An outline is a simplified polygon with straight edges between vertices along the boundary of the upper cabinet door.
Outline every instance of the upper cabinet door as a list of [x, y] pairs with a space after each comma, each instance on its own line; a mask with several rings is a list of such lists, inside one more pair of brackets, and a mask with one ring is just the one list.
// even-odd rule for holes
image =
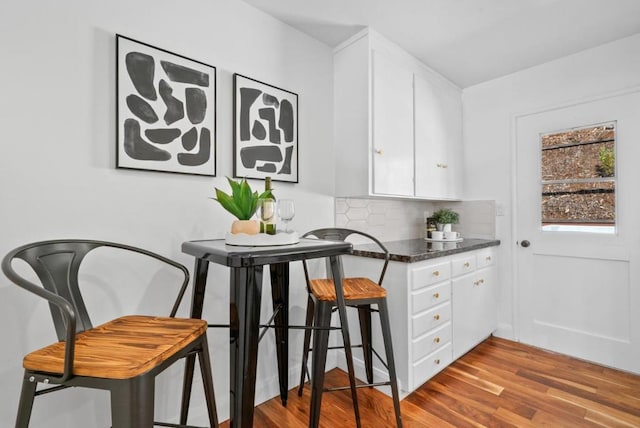
[[372, 125], [373, 193], [403, 196], [414, 196], [413, 109], [413, 75], [412, 71], [399, 65], [379, 52], [374, 50], [372, 60]]
[[460, 94], [459, 90], [435, 79], [428, 80], [416, 74], [414, 78], [415, 128], [415, 192], [417, 197], [440, 199], [456, 199], [460, 197], [460, 169], [462, 145], [461, 118], [462, 111]]

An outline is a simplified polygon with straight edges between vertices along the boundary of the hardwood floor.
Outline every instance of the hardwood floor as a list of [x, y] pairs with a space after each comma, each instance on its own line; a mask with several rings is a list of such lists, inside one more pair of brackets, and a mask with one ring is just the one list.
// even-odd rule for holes
[[[640, 427], [640, 377], [513, 342], [492, 337], [455, 362], [401, 402], [404, 427], [636, 427]], [[304, 396], [298, 397], [295, 390], [291, 390], [287, 407], [282, 407], [278, 397], [256, 407], [254, 426], [288, 428], [306, 427], [308, 422], [309, 388], [305, 387]], [[358, 392], [363, 427], [395, 427], [391, 399], [377, 390], [362, 387]], [[327, 392], [323, 395], [321, 427], [355, 427], [349, 391]], [[345, 373], [335, 368], [327, 374], [327, 386], [345, 385], [348, 381]], [[220, 426], [228, 427], [228, 422]]]

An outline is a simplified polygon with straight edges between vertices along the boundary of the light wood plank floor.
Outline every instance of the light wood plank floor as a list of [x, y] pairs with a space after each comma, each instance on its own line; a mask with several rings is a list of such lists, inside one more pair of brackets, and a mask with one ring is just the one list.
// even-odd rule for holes
[[[640, 377], [502, 339], [492, 337], [455, 362], [401, 402], [404, 427], [640, 427]], [[256, 407], [254, 427], [304, 428], [308, 424], [309, 390], [308, 385], [302, 397], [291, 390], [287, 407], [282, 407], [278, 397]], [[361, 388], [358, 392], [363, 427], [395, 427], [391, 398], [373, 389]], [[355, 427], [349, 391], [327, 392], [323, 395], [321, 427]], [[328, 372], [326, 386], [346, 385], [348, 381], [345, 373], [337, 369]]]

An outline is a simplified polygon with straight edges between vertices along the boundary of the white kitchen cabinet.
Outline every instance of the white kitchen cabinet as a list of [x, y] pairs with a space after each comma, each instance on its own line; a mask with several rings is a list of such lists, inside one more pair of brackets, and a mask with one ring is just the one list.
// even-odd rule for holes
[[462, 125], [462, 109], [460, 93], [457, 89], [436, 79], [427, 79], [417, 74], [414, 77], [414, 96], [415, 180], [415, 195], [420, 198], [445, 200], [459, 198], [461, 191]]
[[[389, 309], [396, 368], [400, 388], [405, 392], [412, 392], [437, 373], [492, 333], [496, 329], [495, 253], [492, 247], [411, 263], [390, 261], [384, 281]], [[381, 260], [364, 257], [349, 256], [343, 258], [345, 272], [350, 276], [365, 276], [380, 266]], [[383, 349], [379, 332], [375, 328], [373, 342], [376, 349]], [[357, 317], [349, 321], [352, 329], [357, 325]], [[362, 365], [356, 353], [356, 365]], [[380, 366], [378, 373], [387, 373]]]
[[403, 196], [413, 196], [414, 178], [413, 105], [413, 75], [411, 71], [380, 52], [373, 50], [372, 55], [372, 110], [373, 182], [373, 193]]
[[[452, 280], [453, 320], [453, 358], [457, 359], [473, 348], [491, 334], [497, 328], [495, 269], [494, 263], [495, 255], [492, 250], [488, 249], [474, 254], [476, 269]], [[466, 260], [465, 263], [474, 263], [474, 260]]]
[[384, 196], [423, 199], [454, 200], [460, 197], [461, 170], [457, 165], [461, 155], [461, 90], [395, 45], [371, 30], [365, 30], [338, 47], [334, 54], [334, 84], [336, 197]]

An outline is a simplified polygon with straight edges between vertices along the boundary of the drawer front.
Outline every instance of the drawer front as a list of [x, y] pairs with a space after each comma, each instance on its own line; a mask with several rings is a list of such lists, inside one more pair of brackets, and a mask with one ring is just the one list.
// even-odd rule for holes
[[442, 303], [450, 300], [451, 292], [451, 281], [446, 281], [446, 282], [422, 289], [416, 292], [412, 293], [412, 314], [417, 314], [425, 310]]
[[481, 268], [489, 266], [494, 265], [496, 257], [494, 249], [485, 249], [481, 250], [477, 253], [477, 264], [478, 268]]
[[413, 290], [419, 289], [450, 278], [451, 274], [451, 266], [449, 261], [433, 264], [427, 266], [415, 268], [412, 271], [412, 286]]
[[469, 256], [457, 258], [452, 261], [452, 276], [459, 276], [474, 271], [476, 267], [476, 255], [467, 255]]
[[426, 334], [426, 335], [413, 340], [412, 347], [412, 357], [411, 361], [415, 362], [421, 359], [427, 355], [446, 345], [451, 342], [452, 328], [451, 323], [446, 323], [441, 327]]
[[451, 344], [448, 344], [432, 354], [429, 355], [423, 359], [413, 363], [413, 371], [412, 378], [413, 384], [410, 390], [415, 390], [426, 381], [450, 364], [452, 360], [452, 348]]
[[421, 314], [412, 317], [412, 337], [417, 338], [427, 332], [451, 320], [451, 306], [450, 302], [447, 302], [442, 305], [437, 306]]

